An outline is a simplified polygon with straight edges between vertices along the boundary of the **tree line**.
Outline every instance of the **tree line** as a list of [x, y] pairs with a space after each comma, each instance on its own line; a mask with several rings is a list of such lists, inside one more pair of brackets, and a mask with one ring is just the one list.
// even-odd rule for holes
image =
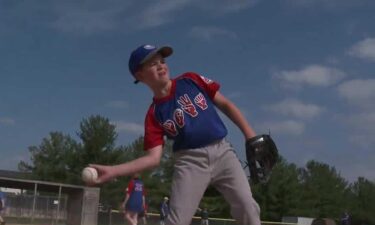
[[[272, 173], [269, 181], [265, 184], [252, 184], [250, 180], [253, 195], [261, 207], [261, 219], [268, 221], [281, 221], [283, 216], [294, 216], [320, 218], [332, 218], [338, 221], [343, 212], [348, 211], [352, 217], [352, 224], [360, 224], [375, 225], [375, 183], [361, 176], [351, 183], [345, 180], [335, 168], [327, 164], [312, 160], [306, 163], [305, 167], [299, 167], [289, 162], [281, 156]], [[127, 146], [116, 146], [117, 133], [114, 125], [110, 123], [109, 119], [98, 115], [93, 115], [82, 120], [79, 125], [79, 129], [76, 133], [79, 141], [72, 137], [57, 131], [49, 133], [47, 137], [43, 138], [40, 144], [28, 147], [30, 158], [29, 162], [19, 161], [18, 170], [29, 173], [32, 179], [82, 185], [81, 174], [82, 169], [90, 163], [111, 165], [123, 163], [139, 157], [146, 153], [143, 150], [143, 137], [139, 137]], [[173, 171], [173, 161], [171, 143], [167, 141], [160, 166], [153, 170], [142, 173], [142, 178], [145, 184], [150, 212], [158, 212], [159, 205], [162, 198], [169, 193]], [[101, 185], [100, 202], [117, 210], [124, 197], [124, 190], [130, 178], [122, 177], [105, 184]], [[229, 206], [217, 191], [210, 186], [205, 193], [201, 203], [201, 207], [208, 207], [211, 216], [229, 218], [230, 214]]]

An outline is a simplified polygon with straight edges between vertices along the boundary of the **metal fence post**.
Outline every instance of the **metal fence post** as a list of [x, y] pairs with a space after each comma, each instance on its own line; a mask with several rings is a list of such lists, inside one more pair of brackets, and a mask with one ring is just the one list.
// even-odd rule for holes
[[37, 183], [35, 183], [34, 186], [34, 193], [33, 200], [32, 213], [31, 222], [35, 221], [34, 220], [34, 218], [36, 203], [37, 187]]
[[61, 194], [61, 190], [62, 188], [60, 184], [59, 189], [57, 207], [56, 220], [56, 224], [58, 224], [60, 213], [60, 206]]

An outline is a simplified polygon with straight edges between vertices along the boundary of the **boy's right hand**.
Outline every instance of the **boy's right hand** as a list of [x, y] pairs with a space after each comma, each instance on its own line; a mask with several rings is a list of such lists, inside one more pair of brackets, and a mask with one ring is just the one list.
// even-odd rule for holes
[[89, 166], [94, 168], [96, 169], [98, 173], [98, 177], [95, 181], [95, 184], [100, 184], [105, 183], [109, 181], [110, 181], [115, 178], [115, 175], [114, 170], [112, 166], [101, 165], [97, 164], [89, 164]]

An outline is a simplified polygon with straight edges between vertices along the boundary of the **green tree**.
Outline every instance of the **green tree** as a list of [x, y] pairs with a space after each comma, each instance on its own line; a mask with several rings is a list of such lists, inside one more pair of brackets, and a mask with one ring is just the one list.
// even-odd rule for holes
[[230, 206], [225, 200], [221, 193], [216, 190], [213, 186], [209, 186], [205, 192], [204, 196], [201, 201], [200, 205], [200, 209], [201, 208], [207, 207], [210, 213], [210, 216], [215, 217], [231, 218], [230, 211]]
[[24, 162], [26, 161], [21, 161], [18, 165], [19, 170], [25, 172], [31, 172], [33, 178], [46, 181], [65, 182], [69, 179], [70, 176], [75, 176], [75, 174], [71, 172], [71, 164], [67, 162], [72, 162], [76, 160], [75, 153], [79, 148], [79, 144], [68, 135], [64, 135], [59, 132], [51, 132], [48, 137], [44, 138], [39, 146], [30, 146], [29, 151], [31, 155], [30, 159], [30, 163]]
[[252, 185], [253, 193], [254, 197], [257, 201], [261, 208], [262, 213], [261, 217], [263, 220], [280, 221], [282, 217], [287, 215], [292, 216], [296, 214], [298, 209], [298, 203], [301, 199], [301, 189], [298, 177], [298, 170], [295, 164], [288, 164], [281, 156], [278, 162], [273, 169], [272, 173], [268, 182], [263, 184]]
[[375, 186], [374, 182], [372, 182], [360, 176], [357, 181], [350, 185], [351, 196], [350, 201], [349, 213], [351, 213], [353, 217], [353, 224], [375, 224], [374, 211], [375, 213]]
[[84, 119], [80, 124], [80, 129], [77, 133], [82, 142], [82, 148], [80, 152], [80, 164], [83, 165], [90, 163], [98, 163], [105, 164], [118, 162], [119, 161], [115, 158], [119, 156], [115, 148], [115, 141], [117, 137], [117, 134], [115, 130], [115, 125], [111, 124], [109, 119], [96, 115]]
[[302, 201], [300, 201], [301, 215], [313, 217], [319, 217], [338, 218], [344, 209], [345, 205], [345, 197], [346, 189], [348, 185], [346, 181], [336, 172], [335, 168], [328, 165], [311, 160], [306, 164], [306, 168], [301, 168], [300, 173], [302, 188]]
[[[82, 142], [82, 146], [77, 153], [79, 160], [75, 162], [75, 169], [79, 175], [81, 170], [86, 166], [91, 163], [107, 165], [113, 165], [125, 162], [129, 160], [129, 153], [128, 148], [114, 146], [117, 138], [116, 128], [115, 125], [111, 124], [108, 118], [105, 118], [99, 115], [94, 115], [82, 120], [80, 124], [80, 129], [77, 133]], [[101, 191], [100, 200], [102, 204], [116, 208], [121, 201], [123, 190], [127, 179], [119, 178], [101, 186]], [[79, 179], [78, 183], [82, 183], [81, 179]]]
[[[80, 124], [80, 129], [77, 134], [83, 143], [78, 143], [69, 136], [58, 132], [51, 132], [47, 138], [44, 138], [39, 146], [30, 146], [29, 151], [31, 155], [29, 163], [22, 161], [18, 165], [20, 171], [31, 172], [33, 179], [83, 185], [81, 174], [82, 169], [90, 163], [95, 163], [111, 165], [121, 163], [126, 161], [126, 155], [122, 148], [115, 148], [115, 142], [117, 135], [114, 125], [110, 124], [109, 119], [96, 115], [98, 116], [91, 116], [82, 120]], [[108, 204], [114, 202], [113, 191], [115, 191], [119, 181], [123, 186], [120, 179], [102, 186], [101, 191], [101, 196]]]
[[[336, 172], [335, 168], [323, 163], [313, 161], [309, 161], [304, 168], [297, 168], [296, 165], [287, 163], [284, 159], [280, 158], [271, 175], [269, 182], [265, 184], [252, 185], [252, 190], [254, 197], [260, 205], [262, 212], [261, 216], [263, 220], [280, 221], [282, 216], [295, 216], [339, 218], [342, 212], [348, 210], [353, 215], [353, 219], [358, 223], [375, 224], [372, 217], [375, 210], [375, 190], [374, 183], [363, 178], [359, 178], [356, 182], [350, 185]], [[80, 176], [82, 169], [90, 163], [95, 163], [107, 165], [113, 165], [127, 162], [147, 154], [143, 149], [143, 137], [139, 137], [127, 146], [115, 146], [117, 135], [114, 125], [110, 123], [109, 119], [96, 115], [83, 119], [79, 126], [78, 136], [81, 143], [71, 137], [60, 132], [52, 132], [37, 145], [29, 147], [30, 162], [20, 161], [18, 165], [20, 171], [31, 172], [33, 179], [83, 185]], [[174, 161], [172, 155], [172, 142], [166, 141], [163, 151], [161, 162], [159, 167], [149, 171], [144, 171], [141, 175], [147, 189], [150, 211], [158, 212], [160, 202], [165, 195], [169, 196], [172, 181]], [[124, 191], [131, 177], [120, 177], [101, 186], [101, 203], [117, 208], [124, 198]], [[221, 194], [212, 187], [208, 187], [201, 202], [201, 206], [210, 209], [212, 215], [219, 217], [230, 217], [230, 209]]]

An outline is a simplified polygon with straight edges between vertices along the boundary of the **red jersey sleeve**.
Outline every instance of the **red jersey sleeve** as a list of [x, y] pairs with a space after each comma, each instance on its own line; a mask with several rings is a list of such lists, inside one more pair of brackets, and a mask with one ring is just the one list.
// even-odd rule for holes
[[220, 84], [216, 82], [201, 75], [191, 72], [187, 72], [180, 77], [183, 78], [189, 78], [193, 80], [196, 84], [205, 90], [211, 99], [213, 99], [216, 93], [220, 88]]
[[130, 195], [132, 192], [134, 188], [134, 181], [132, 180], [128, 183], [127, 192], [126, 193]]
[[154, 104], [152, 104], [149, 109], [146, 115], [145, 122], [145, 129], [144, 146], [144, 150], [148, 150], [159, 145], [163, 145], [164, 143], [164, 138], [163, 140], [164, 133], [163, 129], [160, 123], [156, 120], [154, 110]]

